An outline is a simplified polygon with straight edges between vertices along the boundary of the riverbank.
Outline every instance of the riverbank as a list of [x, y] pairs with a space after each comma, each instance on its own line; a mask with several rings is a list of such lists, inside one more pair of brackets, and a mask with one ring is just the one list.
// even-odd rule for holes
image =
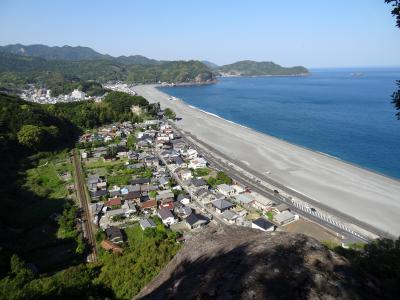
[[170, 96], [160, 91], [153, 84], [144, 86], [136, 86], [135, 91], [146, 98], [151, 102], [160, 102], [162, 107], [171, 107], [182, 120], [178, 121], [176, 125], [183, 130], [191, 133], [200, 140], [235, 160], [245, 163], [250, 169], [263, 174], [315, 200], [386, 232], [396, 235], [400, 235], [400, 199], [400, 181], [366, 170], [336, 159], [289, 143], [261, 133], [190, 106], [180, 100], [174, 101], [169, 100]]

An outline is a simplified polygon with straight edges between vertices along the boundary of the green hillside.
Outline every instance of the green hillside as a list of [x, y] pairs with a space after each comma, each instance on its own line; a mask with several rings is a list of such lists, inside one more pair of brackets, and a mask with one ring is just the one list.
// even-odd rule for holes
[[309, 72], [305, 67], [301, 66], [290, 67], [286, 68], [272, 62], [258, 62], [249, 60], [245, 60], [222, 66], [216, 70], [222, 75], [235, 76], [276, 76], [299, 75], [308, 74]]

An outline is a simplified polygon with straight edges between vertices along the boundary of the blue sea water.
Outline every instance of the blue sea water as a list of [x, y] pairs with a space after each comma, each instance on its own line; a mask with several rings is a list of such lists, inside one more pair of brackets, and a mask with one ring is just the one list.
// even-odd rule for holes
[[[217, 84], [201, 86], [159, 88], [165, 92], [182, 99], [189, 104], [237, 123], [296, 144], [310, 148], [393, 177], [400, 178], [400, 121], [395, 118], [395, 110], [391, 101], [391, 95], [396, 88], [396, 80], [400, 80], [400, 68], [390, 68], [384, 69], [320, 69], [312, 70], [312, 75], [304, 77], [262, 77], [220, 78]], [[362, 76], [354, 76], [354, 72], [362, 73]]]

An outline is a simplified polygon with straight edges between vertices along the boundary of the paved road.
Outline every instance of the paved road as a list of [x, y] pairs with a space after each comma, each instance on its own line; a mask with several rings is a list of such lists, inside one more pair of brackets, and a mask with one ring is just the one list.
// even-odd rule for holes
[[[349, 242], [368, 242], [367, 238], [363, 236], [356, 236], [341, 228], [322, 219], [301, 210], [292, 204], [290, 200], [283, 196], [275, 193], [273, 189], [269, 188], [258, 183], [238, 171], [225, 162], [230, 160], [229, 159], [214, 149], [203, 143], [190, 134], [181, 132], [174, 124], [171, 124], [175, 130], [179, 132], [184, 140], [200, 153], [216, 168], [228, 174], [231, 178], [240, 183], [244, 184], [258, 193], [272, 200], [277, 203], [284, 203], [290, 206], [291, 210], [302, 216], [303, 218], [308, 219], [322, 226], [330, 229], [345, 237], [345, 240]], [[272, 180], [270, 182], [265, 181], [281, 190], [286, 192], [300, 199], [317, 207], [322, 205], [315, 205], [315, 200], [308, 201], [308, 197], [296, 192], [297, 193], [292, 193], [292, 191], [284, 186]], [[215, 153], [227, 161], [223, 161], [211, 155], [210, 153]], [[254, 175], [254, 172], [249, 171], [241, 166], [239, 167]], [[347, 219], [343, 218], [343, 220], [348, 221], [348, 216]], [[256, 174], [258, 178], [260, 178], [259, 174]], [[211, 150], [209, 154], [207, 149]], [[325, 211], [329, 212], [329, 208]], [[339, 215], [333, 213], [331, 215]], [[264, 181], [264, 176], [262, 177]]]
[[83, 211], [82, 222], [85, 241], [86, 239], [88, 253], [87, 254], [87, 261], [92, 262], [97, 262], [97, 253], [96, 242], [93, 231], [92, 224], [90, 216], [89, 207], [86, 191], [85, 182], [83, 174], [81, 162], [79, 152], [77, 149], [74, 149], [72, 158], [73, 164], [75, 171], [75, 183], [77, 191], [78, 198], [80, 202], [81, 207]]

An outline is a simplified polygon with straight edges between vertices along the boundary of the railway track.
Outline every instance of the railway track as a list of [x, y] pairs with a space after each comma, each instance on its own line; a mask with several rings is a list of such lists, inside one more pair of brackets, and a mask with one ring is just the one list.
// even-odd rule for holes
[[90, 220], [89, 206], [88, 201], [86, 194], [86, 190], [82, 168], [79, 152], [77, 149], [74, 149], [72, 158], [73, 164], [75, 171], [75, 179], [77, 194], [82, 210], [83, 210], [82, 221], [84, 237], [87, 244], [87, 262], [97, 262], [97, 253], [96, 242], [93, 231], [92, 224]]

